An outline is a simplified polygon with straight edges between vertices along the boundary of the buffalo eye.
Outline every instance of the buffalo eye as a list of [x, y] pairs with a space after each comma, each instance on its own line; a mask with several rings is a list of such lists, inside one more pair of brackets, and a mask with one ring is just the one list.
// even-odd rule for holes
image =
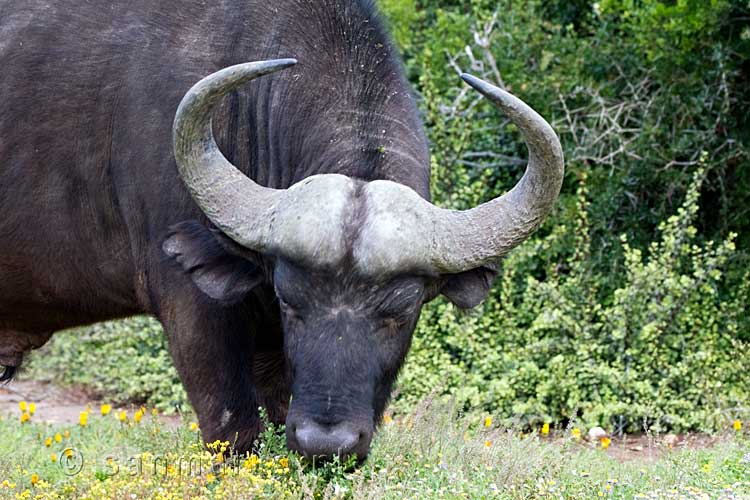
[[279, 304], [280, 308], [286, 312], [304, 313], [309, 306], [311, 298], [310, 287], [299, 284], [308, 282], [301, 273], [290, 272], [290, 266], [287, 265], [281, 270], [277, 267], [275, 274], [274, 285], [274, 292]]
[[276, 291], [276, 296], [281, 312], [290, 317], [296, 319], [301, 319], [301, 315], [305, 310], [305, 302], [303, 298], [297, 296], [291, 292], [282, 293], [277, 286]]
[[392, 309], [386, 312], [381, 312], [381, 316], [385, 324], [390, 328], [400, 329], [407, 325], [411, 322], [417, 303], [411, 304], [402, 309], [396, 310]]
[[295, 308], [289, 304], [286, 300], [277, 295], [278, 302], [280, 307], [282, 311], [287, 312], [294, 312]]
[[384, 300], [379, 304], [377, 309], [380, 317], [383, 318], [385, 325], [391, 329], [399, 329], [411, 323], [423, 297], [423, 287], [419, 285], [410, 285], [405, 287], [400, 287], [387, 294]]

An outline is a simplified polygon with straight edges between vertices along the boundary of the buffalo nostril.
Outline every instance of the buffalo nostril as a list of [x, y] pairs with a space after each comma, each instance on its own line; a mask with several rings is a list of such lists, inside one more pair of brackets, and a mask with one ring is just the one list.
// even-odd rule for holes
[[300, 451], [307, 456], [347, 456], [359, 450], [364, 434], [351, 426], [346, 424], [339, 424], [331, 426], [321, 425], [314, 422], [305, 422], [298, 425], [294, 431], [294, 436]]

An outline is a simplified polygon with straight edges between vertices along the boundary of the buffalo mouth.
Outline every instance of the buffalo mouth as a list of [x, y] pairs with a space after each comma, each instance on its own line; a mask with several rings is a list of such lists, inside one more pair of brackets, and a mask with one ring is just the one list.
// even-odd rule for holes
[[373, 426], [357, 423], [353, 421], [329, 422], [327, 423], [304, 417], [297, 418], [293, 417], [287, 420], [286, 429], [287, 446], [290, 450], [295, 451], [310, 460], [318, 460], [327, 461], [337, 457], [342, 460], [347, 460], [353, 457], [359, 462], [364, 461], [368, 455], [373, 435]]

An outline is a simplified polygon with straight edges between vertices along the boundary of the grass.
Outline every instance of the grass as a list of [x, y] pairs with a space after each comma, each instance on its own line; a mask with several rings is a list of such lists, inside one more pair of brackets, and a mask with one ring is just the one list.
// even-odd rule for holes
[[45, 499], [128, 499], [351, 498], [360, 499], [485, 498], [518, 499], [541, 498], [695, 498], [750, 499], [750, 441], [745, 430], [730, 433], [711, 449], [666, 451], [660, 459], [647, 464], [637, 460], [619, 464], [597, 445], [576, 438], [570, 428], [543, 437], [537, 433], [521, 436], [519, 432], [493, 427], [488, 420], [455, 417], [452, 409], [425, 404], [407, 418], [384, 424], [367, 462], [359, 468], [337, 462], [316, 467], [285, 451], [283, 436], [277, 428], [266, 432], [256, 456], [232, 457], [228, 443], [216, 443], [207, 450], [202, 444], [198, 429], [187, 420], [179, 425], [170, 424], [146, 410], [138, 423], [131, 412], [123, 423], [115, 410], [103, 417], [99, 408], [89, 408], [85, 425], [55, 426], [37, 421], [37, 414], [22, 424], [20, 413], [0, 419], [0, 498]]

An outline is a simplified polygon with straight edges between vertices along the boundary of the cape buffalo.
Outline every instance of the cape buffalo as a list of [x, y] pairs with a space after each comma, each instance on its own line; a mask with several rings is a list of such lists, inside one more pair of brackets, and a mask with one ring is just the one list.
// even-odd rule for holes
[[163, 323], [173, 358], [207, 440], [226, 439], [247, 451], [260, 431], [258, 407], [265, 407], [272, 422], [286, 423], [288, 446], [308, 456], [354, 455], [364, 458], [408, 349], [422, 305], [441, 294], [463, 309], [482, 302], [495, 275], [492, 263], [532, 233], [555, 203], [564, 174], [560, 143], [549, 124], [517, 98], [468, 75], [463, 79], [502, 109], [526, 136], [531, 161], [518, 185], [503, 196], [465, 212], [440, 209], [430, 203], [428, 145], [399, 57], [370, 0], [0, 0], [0, 361], [8, 378], [28, 351], [44, 344], [55, 330], [136, 314], [152, 314]]

